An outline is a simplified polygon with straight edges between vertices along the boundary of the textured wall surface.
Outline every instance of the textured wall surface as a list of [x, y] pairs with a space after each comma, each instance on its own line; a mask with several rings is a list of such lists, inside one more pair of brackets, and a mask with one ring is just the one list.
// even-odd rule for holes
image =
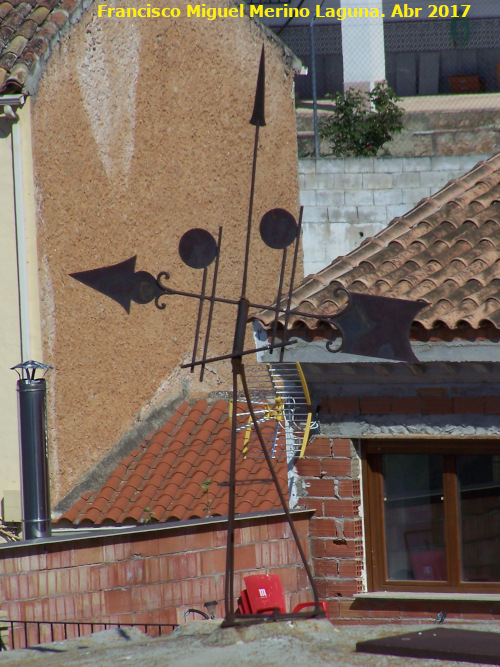
[[[45, 361], [55, 367], [49, 378], [51, 476], [53, 502], [59, 501], [88, 469], [130, 432], [135, 445], [154, 428], [148, 420], [155, 410], [161, 411], [178, 392], [227, 389], [228, 363], [209, 366], [203, 388], [189, 371], [179, 371], [179, 364], [190, 359], [198, 301], [170, 296], [166, 310], [158, 313], [153, 304], [132, 307], [129, 315], [117, 304], [70, 278], [69, 273], [113, 264], [138, 254], [136, 270], [170, 271], [172, 287], [199, 292], [202, 274], [183, 265], [176, 249], [183, 233], [193, 227], [204, 227], [217, 236], [219, 225], [224, 226], [218, 296], [239, 298], [254, 137], [250, 123], [261, 45], [266, 45], [266, 125], [260, 132], [248, 297], [263, 304], [274, 299], [277, 282], [277, 252], [263, 246], [257, 227], [263, 212], [278, 205], [298, 215], [298, 189], [292, 69], [280, 46], [247, 17], [210, 20], [199, 18], [161, 19], [100, 19], [92, 6], [64, 38], [50, 59], [34, 104], [33, 133], [38, 215]], [[235, 309], [220, 307], [215, 311], [209, 355], [231, 351]]]
[[[103, 537], [96, 535], [37, 544], [15, 544], [0, 548], [0, 584], [2, 592], [2, 610], [10, 620], [119, 622], [126, 623], [183, 623], [185, 610], [192, 607], [204, 610], [204, 601], [219, 600], [216, 617], [224, 618], [224, 578], [226, 559], [226, 527], [224, 522], [201, 525], [164, 526], [148, 531]], [[288, 609], [311, 598], [308, 581], [288, 525], [283, 516], [237, 520], [235, 527], [235, 567], [234, 592], [237, 597], [244, 586], [243, 577], [256, 572], [278, 574], [281, 579]], [[303, 513], [294, 517], [295, 527], [308, 558], [308, 517]]]

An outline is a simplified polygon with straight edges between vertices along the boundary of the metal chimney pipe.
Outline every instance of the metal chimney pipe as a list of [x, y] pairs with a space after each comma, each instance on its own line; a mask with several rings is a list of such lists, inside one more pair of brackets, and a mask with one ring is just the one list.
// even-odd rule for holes
[[44, 378], [35, 379], [34, 375], [37, 369], [47, 370], [51, 367], [39, 362], [28, 361], [14, 367], [15, 370], [22, 369], [24, 377], [20, 376], [17, 385], [19, 400], [23, 512], [23, 531], [25, 540], [51, 536], [49, 481], [47, 441], [46, 402], [46, 383]]

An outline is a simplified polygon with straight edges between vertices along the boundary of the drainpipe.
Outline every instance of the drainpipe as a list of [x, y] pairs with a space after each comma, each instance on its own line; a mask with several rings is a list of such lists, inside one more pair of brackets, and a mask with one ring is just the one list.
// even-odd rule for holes
[[19, 294], [20, 326], [21, 360], [24, 361], [30, 359], [30, 329], [28, 287], [28, 278], [26, 254], [26, 244], [24, 198], [21, 144], [21, 133], [19, 125], [19, 118], [15, 110], [24, 104], [25, 98], [23, 94], [13, 94], [11, 95], [0, 95], [0, 107], [3, 107], [3, 112], [6, 117], [12, 120], [12, 155], [16, 235], [18, 286]]

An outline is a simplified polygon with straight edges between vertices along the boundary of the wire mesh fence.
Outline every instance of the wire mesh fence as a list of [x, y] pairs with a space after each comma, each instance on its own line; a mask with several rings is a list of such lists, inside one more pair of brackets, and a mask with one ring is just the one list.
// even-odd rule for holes
[[[286, 3], [287, 11], [277, 11], [284, 3], [280, 0], [251, 0], [251, 5], [264, 5], [263, 20], [302, 61], [308, 74], [296, 77], [296, 96], [299, 107], [310, 108], [312, 98], [317, 99], [320, 116], [332, 110], [330, 96], [351, 88], [369, 91], [380, 81], [385, 81], [395, 91], [406, 114], [404, 136], [389, 147], [389, 155], [409, 156], [496, 151], [500, 145], [498, 130], [500, 123], [500, 3], [496, 0], [475, 0], [470, 4], [428, 4], [414, 0], [399, 4], [392, 0], [294, 0]], [[311, 121], [302, 128], [303, 135], [313, 134]]]
[[0, 630], [0, 650], [7, 650], [22, 649], [43, 644], [89, 636], [93, 633], [116, 628], [137, 628], [151, 637], [158, 637], [171, 633], [178, 624], [137, 623], [102, 622], [37, 621], [2, 620]]

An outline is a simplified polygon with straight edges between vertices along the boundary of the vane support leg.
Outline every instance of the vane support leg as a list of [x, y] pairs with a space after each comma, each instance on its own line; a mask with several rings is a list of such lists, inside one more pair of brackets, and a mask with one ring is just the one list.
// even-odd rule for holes
[[244, 392], [248, 407], [261, 447], [278, 494], [291, 531], [313, 592], [315, 606], [314, 610], [314, 614], [318, 616], [324, 616], [324, 611], [320, 606], [318, 592], [313, 577], [292, 518], [287, 503], [280, 486], [278, 478], [271, 459], [266, 447], [255, 412], [254, 412], [244, 370], [243, 364], [241, 364], [241, 369], [240, 374]]
[[241, 372], [241, 358], [232, 358], [233, 394], [231, 422], [230, 463], [229, 486], [228, 513], [226, 556], [225, 591], [225, 619], [231, 622], [234, 618], [234, 542], [235, 496], [236, 457], [237, 423], [237, 408], [238, 376]]

